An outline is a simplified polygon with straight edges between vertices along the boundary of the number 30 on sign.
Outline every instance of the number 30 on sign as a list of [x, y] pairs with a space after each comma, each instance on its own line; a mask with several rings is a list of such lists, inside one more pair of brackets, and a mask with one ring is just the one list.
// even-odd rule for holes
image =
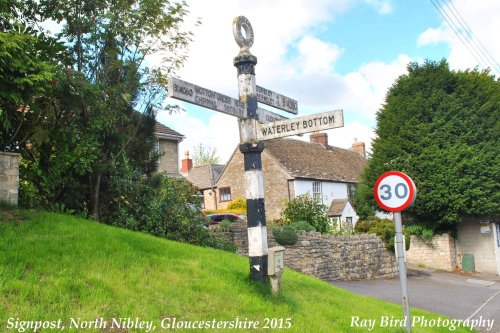
[[374, 192], [375, 199], [381, 208], [390, 212], [397, 212], [405, 210], [412, 205], [415, 200], [417, 191], [413, 180], [404, 173], [396, 171], [390, 171], [381, 175], [375, 183]]

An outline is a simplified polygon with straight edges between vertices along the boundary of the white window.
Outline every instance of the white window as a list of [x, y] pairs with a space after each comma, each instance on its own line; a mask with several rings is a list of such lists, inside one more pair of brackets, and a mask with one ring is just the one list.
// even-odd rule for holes
[[222, 202], [227, 201], [231, 201], [231, 191], [230, 187], [225, 187], [227, 188], [220, 188], [219, 192], [220, 196], [220, 201]]
[[322, 200], [322, 183], [319, 181], [314, 181], [312, 185], [313, 187], [313, 198], [318, 200]]

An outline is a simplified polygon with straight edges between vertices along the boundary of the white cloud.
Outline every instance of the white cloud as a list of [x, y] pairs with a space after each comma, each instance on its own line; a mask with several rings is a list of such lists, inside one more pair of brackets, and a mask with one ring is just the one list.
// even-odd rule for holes
[[[322, 39], [318, 32], [323, 24], [329, 24], [340, 14], [357, 4], [368, 3], [380, 14], [386, 14], [392, 11], [391, 1], [361, 0], [278, 0], [271, 2], [263, 0], [247, 1], [239, 0], [235, 1], [223, 0], [214, 1], [192, 0], [190, 4], [192, 18], [201, 17], [202, 24], [194, 29], [194, 41], [189, 48], [189, 57], [183, 69], [178, 74], [182, 79], [237, 98], [237, 83], [236, 70], [232, 63], [239, 50], [232, 36], [232, 22], [234, 17], [244, 14], [253, 25], [255, 41], [251, 51], [258, 59], [256, 70], [257, 84], [299, 100], [299, 116], [338, 109], [344, 109], [345, 127], [328, 131], [331, 145], [350, 148], [355, 138], [366, 143], [369, 151], [375, 123], [375, 114], [382, 104], [387, 90], [397, 76], [405, 72], [409, 57], [400, 55], [390, 63], [377, 62], [367, 63], [347, 75], [341, 75], [335, 71], [335, 63], [343, 54], [343, 47]], [[186, 139], [181, 144], [181, 153], [201, 143], [216, 148], [222, 162], [226, 162], [238, 144], [239, 140], [237, 120], [229, 116], [208, 110], [204, 122], [187, 112], [170, 116], [162, 113], [158, 117], [161, 122], [185, 135]], [[301, 139], [309, 139], [307, 134]]]
[[305, 74], [315, 74], [332, 71], [334, 62], [339, 58], [343, 51], [341, 48], [336, 45], [332, 45], [312, 36], [305, 36], [298, 42], [297, 47], [299, 54], [297, 61], [297, 68], [300, 68], [301, 72]]
[[[462, 38], [471, 41], [473, 45], [466, 46], [455, 33], [451, 27], [443, 20], [441, 27], [428, 29], [421, 34], [418, 39], [418, 45], [424, 45], [443, 42], [449, 45], [451, 52], [447, 58], [450, 65], [453, 69], [464, 69], [473, 68], [479, 65], [479, 69], [488, 66], [496, 66], [492, 61], [486, 61], [481, 54], [476, 53], [476, 57], [471, 54], [470, 49], [479, 50], [482, 44], [498, 64], [500, 57], [500, 43], [498, 43], [498, 33], [500, 30], [500, 20], [498, 20], [498, 12], [500, 12], [500, 3], [496, 0], [484, 0], [480, 1], [466, 0], [454, 0], [451, 4], [442, 6], [448, 12], [448, 20], [456, 22], [458, 27], [458, 20], [461, 16], [466, 24], [460, 23], [461, 27], [469, 27], [476, 43], [472, 42], [468, 34], [465, 30], [461, 30], [463, 34]], [[496, 65], [497, 69], [494, 73], [500, 76], [500, 68]], [[457, 10], [459, 15], [455, 15], [451, 14], [451, 10]]]

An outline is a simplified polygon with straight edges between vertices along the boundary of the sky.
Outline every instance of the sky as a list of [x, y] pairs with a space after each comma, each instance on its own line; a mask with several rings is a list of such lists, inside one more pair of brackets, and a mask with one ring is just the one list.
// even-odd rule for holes
[[[365, 142], [369, 153], [376, 125], [376, 113], [383, 105], [387, 91], [399, 76], [405, 74], [409, 62], [422, 62], [426, 59], [438, 61], [445, 57], [453, 70], [490, 67], [498, 78], [500, 66], [492, 60], [488, 61], [485, 49], [493, 59], [500, 62], [500, 20], [496, 17], [500, 11], [500, 0], [320, 0], [186, 0], [190, 12], [186, 20], [186, 28], [193, 32], [193, 40], [188, 49], [188, 59], [175, 76], [184, 80], [238, 99], [237, 72], [232, 59], [240, 52], [232, 33], [233, 18], [244, 15], [251, 23], [254, 33], [254, 43], [250, 51], [258, 60], [256, 67], [256, 84], [297, 100], [299, 113], [297, 117], [339, 109], [344, 111], [344, 127], [327, 131], [330, 145], [349, 149], [355, 140]], [[198, 144], [215, 148], [221, 162], [225, 164], [239, 144], [238, 123], [234, 117], [168, 98], [165, 103], [179, 105], [186, 111], [175, 112], [159, 111], [157, 120], [185, 136], [179, 147], [181, 159], [187, 149], [192, 153]], [[462, 37], [475, 44], [464, 45], [437, 9], [436, 5], [449, 21], [460, 22]], [[261, 104], [259, 106], [288, 117], [296, 117]], [[470, 51], [483, 49], [474, 58]], [[304, 136], [297, 139], [308, 140], [308, 134]], [[193, 25], [199, 18], [201, 25]]]

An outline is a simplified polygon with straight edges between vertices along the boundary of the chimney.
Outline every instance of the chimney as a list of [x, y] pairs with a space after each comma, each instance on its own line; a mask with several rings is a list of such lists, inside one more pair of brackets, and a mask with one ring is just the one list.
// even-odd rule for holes
[[181, 172], [183, 175], [187, 175], [193, 166], [193, 160], [189, 158], [189, 151], [185, 151], [184, 158], [181, 162], [182, 162], [181, 167]]
[[365, 143], [363, 142], [358, 142], [356, 137], [354, 140], [354, 142], [352, 145], [352, 150], [358, 153], [365, 158], [366, 158]]
[[328, 137], [327, 133], [313, 132], [310, 136], [310, 142], [313, 143], [317, 143], [321, 144], [324, 148], [328, 148]]

